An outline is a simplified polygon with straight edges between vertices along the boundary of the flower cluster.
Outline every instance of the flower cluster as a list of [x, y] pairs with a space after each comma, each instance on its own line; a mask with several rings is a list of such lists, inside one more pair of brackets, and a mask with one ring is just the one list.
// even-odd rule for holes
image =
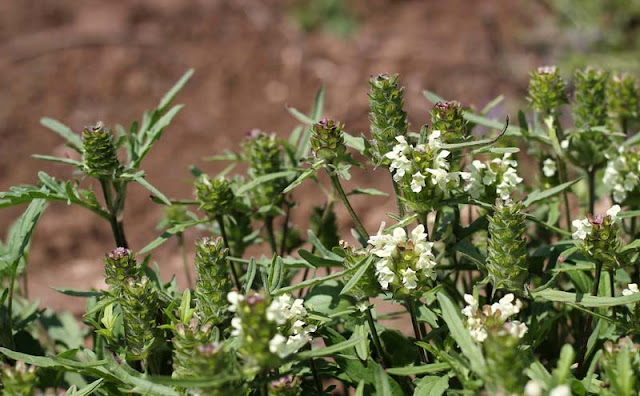
[[432, 251], [434, 243], [428, 242], [425, 227], [421, 224], [413, 229], [409, 238], [405, 230], [400, 227], [395, 228], [391, 234], [384, 234], [384, 222], [376, 235], [371, 237], [368, 242], [372, 245], [371, 252], [380, 259], [376, 264], [376, 275], [379, 283], [384, 290], [392, 290], [397, 297], [404, 297], [413, 295], [418, 296], [422, 293], [430, 280], [435, 280], [436, 276], [435, 268], [436, 264], [435, 257]]
[[241, 346], [240, 351], [245, 357], [249, 364], [254, 363], [261, 367], [270, 367], [279, 360], [274, 358], [284, 358], [297, 351], [312, 340], [311, 334], [317, 330], [316, 325], [308, 323], [307, 312], [302, 299], [295, 299], [290, 295], [284, 294], [275, 298], [270, 302], [257, 293], [246, 296], [232, 290], [227, 296], [229, 303], [229, 310], [236, 315], [231, 322], [232, 330], [231, 335], [241, 339]]
[[464, 117], [464, 112], [460, 103], [456, 101], [450, 101], [446, 102], [437, 102], [433, 107], [430, 113], [432, 120], [432, 129], [442, 131], [442, 140], [446, 143], [457, 143], [465, 140], [469, 138], [470, 131], [469, 122]]
[[[245, 156], [248, 160], [250, 166], [248, 172], [249, 176], [253, 179], [281, 171], [283, 167], [284, 157], [281, 145], [275, 134], [266, 134], [259, 130], [254, 130], [249, 133], [248, 137], [243, 143]], [[252, 200], [252, 206], [259, 208], [271, 205], [275, 207], [280, 207], [284, 200], [284, 196], [282, 192], [288, 185], [287, 179], [283, 178], [278, 178], [266, 183], [262, 183], [252, 190], [251, 194]]]
[[578, 245], [582, 251], [596, 261], [602, 263], [607, 270], [613, 269], [617, 264], [616, 254], [619, 248], [620, 244], [618, 237], [617, 220], [617, 216], [621, 209], [619, 205], [614, 205], [603, 214], [595, 216], [589, 215], [587, 219], [575, 220], [571, 223], [576, 230], [571, 237], [580, 242]]
[[636, 199], [640, 198], [640, 178], [638, 174], [640, 171], [640, 153], [636, 147], [620, 146], [616, 152], [606, 154], [608, 161], [603, 180], [604, 185], [609, 189], [612, 194], [614, 202], [621, 204], [626, 203], [627, 199]]
[[[543, 396], [543, 389], [541, 385], [537, 382], [531, 379], [526, 385], [524, 389], [524, 396]], [[572, 392], [570, 387], [565, 384], [561, 384], [549, 390], [548, 396], [572, 396]]]
[[204, 238], [196, 242], [196, 251], [195, 264], [197, 275], [195, 294], [196, 296], [196, 306], [201, 315], [202, 323], [209, 323], [213, 325], [218, 326], [226, 320], [228, 315], [225, 297], [232, 288], [232, 284], [229, 275], [229, 265], [233, 265], [226, 260], [229, 252], [224, 246], [223, 238]]
[[542, 171], [545, 177], [550, 178], [554, 177], [556, 175], [557, 171], [557, 165], [555, 160], [551, 158], [548, 158], [543, 161], [543, 166]]
[[625, 296], [631, 295], [636, 293], [640, 293], [640, 290], [637, 284], [635, 283], [631, 283], [627, 285], [627, 288], [622, 291], [622, 295]]
[[449, 198], [452, 191], [460, 185], [460, 179], [466, 176], [460, 172], [450, 172], [450, 165], [447, 159], [451, 155], [449, 151], [442, 149], [441, 132], [436, 130], [431, 132], [427, 144], [418, 144], [414, 146], [408, 143], [404, 136], [396, 137], [397, 143], [392, 150], [384, 156], [391, 161], [390, 166], [394, 181], [398, 183], [407, 202], [419, 212], [425, 212], [429, 211], [438, 204], [438, 200]]
[[555, 66], [544, 66], [538, 68], [536, 71], [531, 73], [530, 78], [527, 98], [531, 107], [545, 117], [549, 115], [557, 115], [559, 106], [568, 103], [568, 98], [565, 89], [565, 84], [558, 71]]
[[625, 132], [628, 127], [628, 122], [638, 117], [638, 110], [639, 94], [637, 86], [637, 82], [635, 78], [629, 75], [624, 75], [615, 74], [609, 83], [607, 94], [607, 103], [610, 121], [611, 126]]
[[339, 161], [344, 158], [347, 153], [346, 146], [344, 140], [344, 132], [343, 134], [344, 125], [338, 122], [324, 118], [312, 126], [312, 132], [310, 140], [312, 151], [315, 157], [334, 163]]
[[213, 180], [207, 175], [203, 174], [198, 179], [195, 184], [196, 189], [195, 194], [201, 209], [211, 218], [215, 218], [229, 213], [233, 206], [236, 198], [231, 186], [231, 183], [222, 176]]
[[114, 177], [121, 167], [120, 163], [117, 157], [117, 149], [112, 132], [106, 128], [102, 122], [99, 122], [94, 126], [85, 127], [83, 131], [83, 161], [87, 174], [101, 179]]
[[521, 300], [516, 300], [513, 294], [509, 293], [502, 298], [498, 302], [491, 305], [485, 305], [480, 309], [477, 300], [471, 295], [465, 293], [464, 298], [468, 305], [461, 311], [467, 318], [467, 326], [472, 338], [477, 342], [481, 343], [485, 341], [491, 332], [500, 335], [509, 335], [519, 339], [523, 338], [528, 330], [526, 324], [516, 321], [507, 321], [508, 318], [520, 312], [522, 305]]
[[268, 392], [268, 396], [301, 396], [303, 391], [302, 386], [302, 382], [299, 377], [291, 375], [287, 375], [269, 383]]
[[493, 202], [497, 198], [504, 200], [509, 199], [518, 186], [523, 180], [518, 174], [516, 169], [517, 165], [516, 161], [511, 159], [511, 153], [505, 153], [502, 158], [497, 158], [485, 163], [475, 160], [468, 166], [470, 173], [462, 176], [468, 180], [464, 189], [475, 199], [482, 199], [486, 202]]
[[396, 136], [404, 136], [407, 132], [407, 113], [403, 110], [404, 102], [404, 88], [399, 86], [398, 75], [381, 74], [369, 79], [370, 93], [368, 94], [370, 106], [370, 113], [373, 153], [378, 159], [384, 159], [384, 155], [395, 142]]
[[35, 388], [37, 375], [36, 372], [36, 366], [32, 365], [27, 365], [24, 361], [18, 360], [13, 367], [6, 363], [0, 364], [0, 390], [3, 395], [27, 396], [35, 394]]

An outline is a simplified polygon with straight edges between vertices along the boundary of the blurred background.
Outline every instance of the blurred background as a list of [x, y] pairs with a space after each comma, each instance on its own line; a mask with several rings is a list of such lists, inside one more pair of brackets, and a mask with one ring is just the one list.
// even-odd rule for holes
[[[491, 113], [499, 119], [523, 106], [529, 72], [537, 66], [557, 63], [568, 78], [575, 67], [591, 64], [638, 72], [640, 0], [486, 0], [482, 1], [462, 0], [133, 0], [129, 1], [59, 0], [0, 1], [0, 192], [16, 184], [35, 183], [40, 169], [65, 180], [73, 176], [68, 168], [32, 159], [31, 154], [63, 155], [66, 149], [60, 138], [40, 125], [41, 116], [56, 118], [76, 131], [101, 119], [107, 126], [128, 125], [154, 106], [166, 90], [190, 67], [197, 73], [177, 98], [185, 107], [143, 164], [148, 180], [171, 198], [191, 198], [193, 189], [188, 168], [192, 164], [213, 175], [226, 165], [202, 160], [225, 149], [237, 150], [246, 133], [254, 127], [286, 137], [297, 122], [285, 111], [288, 105], [307, 111], [322, 84], [327, 88], [325, 114], [343, 122], [352, 134], [368, 133], [368, 77], [380, 73], [399, 73], [406, 89], [405, 104], [413, 131], [428, 121], [429, 103], [421, 93], [425, 88], [478, 109], [502, 93], [506, 101]], [[102, 287], [104, 253], [113, 248], [108, 223], [85, 210], [56, 203], [47, 210], [36, 231], [29, 259], [29, 293], [45, 306], [82, 311], [85, 301], [56, 293], [50, 287]], [[132, 249], [137, 250], [155, 238], [162, 209], [149, 201], [147, 191], [131, 186], [125, 214], [125, 225]], [[354, 205], [372, 232], [395, 206], [390, 197], [354, 199]], [[169, 242], [153, 254], [166, 278], [175, 272], [183, 283], [177, 246]], [[351, 183], [390, 191], [387, 178], [380, 182], [371, 174], [355, 172]], [[7, 229], [25, 207], [0, 210], [0, 238], [5, 238]], [[295, 196], [306, 213], [318, 194], [311, 186], [304, 186]], [[305, 227], [305, 218], [293, 217]], [[348, 216], [340, 216], [347, 227]]]

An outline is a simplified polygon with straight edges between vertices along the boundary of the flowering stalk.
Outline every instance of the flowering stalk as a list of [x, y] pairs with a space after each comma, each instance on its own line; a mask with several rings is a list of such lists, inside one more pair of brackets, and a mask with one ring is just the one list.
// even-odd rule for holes
[[338, 177], [336, 173], [327, 170], [335, 190], [345, 206], [355, 224], [357, 230], [360, 235], [365, 239], [369, 239], [369, 235], [350, 203], [346, 194], [342, 187]]
[[222, 238], [213, 239], [209, 238], [205, 238], [196, 242], [196, 254], [195, 263], [197, 275], [195, 295], [196, 295], [196, 307], [201, 319], [204, 324], [211, 324], [218, 327], [228, 319], [228, 304], [226, 300], [226, 295], [232, 290], [232, 284], [228, 276], [227, 263], [227, 257], [230, 251], [223, 244]]

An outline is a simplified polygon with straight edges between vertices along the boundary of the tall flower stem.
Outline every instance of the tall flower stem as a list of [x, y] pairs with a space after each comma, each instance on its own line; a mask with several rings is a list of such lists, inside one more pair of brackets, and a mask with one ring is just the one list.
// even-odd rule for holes
[[589, 212], [587, 213], [593, 214], [595, 209], [595, 178], [596, 170], [594, 169], [587, 169], [588, 181], [588, 186], [589, 208]]
[[[568, 193], [565, 189], [562, 194], [565, 208], [565, 220], [568, 232], [571, 232], [571, 220], [570, 205], [568, 195]], [[567, 182], [567, 174], [566, 165], [564, 161], [559, 159], [558, 162], [558, 172], [559, 180], [560, 184]]]
[[[411, 318], [414, 334], [416, 341], [422, 341], [422, 336], [417, 318], [417, 313], [416, 313], [414, 301], [407, 299], [405, 303]], [[427, 358], [425, 352], [423, 348], [419, 347], [418, 349], [420, 358], [423, 363], [427, 363]]]
[[184, 242], [184, 234], [181, 232], [177, 234], [178, 243], [182, 258], [183, 268], [189, 288], [193, 288], [193, 283], [190, 272]]
[[277, 250], [274, 231], [273, 228], [273, 216], [267, 216], [265, 219], [265, 229], [266, 227], [268, 241], [273, 254], [277, 254]]
[[286, 206], [285, 217], [284, 222], [282, 228], [282, 237], [280, 249], [280, 256], [284, 256], [285, 254], [287, 240], [289, 228], [289, 222], [292, 204], [290, 204], [285, 198], [284, 205]]
[[398, 216], [401, 218], [405, 218], [405, 210], [404, 205], [401, 199], [402, 193], [399, 187], [397, 182], [392, 178], [392, 182], [395, 195], [397, 208], [398, 212]]
[[369, 235], [352, 207], [344, 190], [342, 187], [337, 175], [334, 173], [327, 170], [332, 182], [334, 187], [340, 198], [343, 202], [346, 208], [355, 224], [357, 232], [368, 241]]
[[[587, 369], [585, 360], [586, 354], [587, 344], [593, 319], [593, 315], [588, 315], [584, 328], [583, 333], [583, 337], [578, 359], [579, 365], [579, 370], [582, 375], [586, 374], [586, 369]], [[596, 272], [593, 286], [591, 294], [593, 296], [597, 296], [601, 277], [603, 264], [600, 262], [596, 262]]]
[[366, 311], [367, 321], [377, 355], [379, 356], [380, 362], [386, 368], [386, 355], [381, 343], [379, 336], [376, 329], [374, 319], [371, 312], [371, 306], [369, 306]]
[[[228, 240], [226, 232], [224, 223], [223, 216], [219, 215], [216, 219], [219, 225], [221, 234], [226, 248], [229, 250], [229, 255], [233, 256]], [[238, 275], [236, 270], [235, 265], [232, 261], [228, 260], [227, 261], [229, 265], [234, 283], [238, 291], [242, 291], [242, 287], [239, 281]]]
[[114, 206], [114, 203], [112, 193], [111, 183], [104, 179], [100, 179], [100, 184], [102, 189], [105, 202], [109, 216], [109, 220], [117, 247], [129, 248], [124, 232], [123, 225], [118, 219], [118, 215], [121, 210], [120, 206], [122, 201], [119, 196]]

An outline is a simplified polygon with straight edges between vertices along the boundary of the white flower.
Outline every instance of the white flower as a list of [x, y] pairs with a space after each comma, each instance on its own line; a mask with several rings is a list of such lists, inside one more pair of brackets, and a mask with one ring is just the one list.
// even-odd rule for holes
[[591, 223], [586, 219], [580, 220], [574, 220], [571, 225], [577, 230], [572, 234], [572, 238], [578, 240], [582, 240], [586, 239], [587, 235], [591, 233], [592, 229]]
[[444, 169], [435, 169], [427, 168], [426, 171], [432, 175], [431, 180], [433, 185], [438, 185], [438, 186], [441, 190], [445, 190], [447, 186], [447, 180], [448, 172]]
[[231, 321], [231, 326], [232, 328], [231, 335], [236, 337], [241, 335], [242, 333], [242, 323], [240, 318], [238, 317], [234, 317]]
[[244, 295], [241, 294], [236, 291], [232, 291], [227, 294], [227, 299], [230, 304], [228, 308], [229, 312], [235, 312], [237, 311], [237, 307], [240, 302], [244, 301]]
[[488, 335], [486, 329], [483, 327], [475, 327], [477, 328], [473, 328], [469, 329], [470, 334], [472, 339], [477, 342], [481, 343], [486, 339]]
[[542, 396], [542, 387], [536, 381], [532, 380], [529, 380], [525, 386], [524, 391], [524, 396]]
[[402, 282], [405, 288], [411, 290], [411, 289], [415, 289], [417, 286], [417, 281], [418, 279], [416, 275], [416, 272], [410, 268], [407, 268], [404, 272]]
[[512, 304], [514, 300], [514, 296], [511, 292], [499, 300], [499, 302], [491, 305], [491, 312], [492, 314], [500, 311], [500, 319], [504, 320], [513, 315], [519, 313], [522, 304], [518, 299]]
[[269, 341], [269, 351], [277, 355], [282, 358], [286, 357], [288, 354], [288, 349], [286, 345], [288, 340], [288, 338], [278, 333]]
[[410, 186], [412, 191], [416, 193], [418, 193], [422, 191], [423, 187], [425, 187], [425, 181], [426, 177], [421, 173], [420, 172], [416, 172], [412, 177], [411, 185]]
[[482, 179], [482, 183], [487, 186], [491, 185], [495, 183], [497, 178], [497, 173], [492, 170], [491, 168], [487, 167], [486, 171], [485, 171]]
[[467, 304], [468, 304], [464, 309], [463, 307], [462, 313], [469, 318], [474, 317], [478, 308], [478, 302], [473, 296], [473, 295], [468, 294], [464, 294], [464, 299]]
[[290, 305], [289, 305], [288, 301], [282, 298], [284, 296], [280, 296], [280, 297], [273, 300], [269, 306], [266, 311], [266, 319], [279, 325], [286, 323], [287, 319], [287, 313]]
[[441, 137], [441, 133], [439, 130], [435, 130], [433, 131], [432, 131], [428, 138], [428, 145], [430, 149], [435, 150], [440, 149], [440, 148], [442, 144], [440, 139]]
[[381, 259], [376, 265], [376, 274], [378, 281], [383, 289], [387, 291], [389, 284], [395, 281], [395, 275], [389, 266], [390, 264], [390, 259]]
[[631, 283], [629, 285], [628, 283], [627, 289], [625, 289], [622, 291], [622, 295], [625, 296], [631, 295], [637, 293], [639, 293], [640, 291], [637, 284], [635, 283]]
[[560, 147], [564, 150], [568, 149], [569, 145], [569, 141], [568, 140], [564, 140], [560, 143]]
[[615, 205], [606, 211], [606, 215], [608, 215], [611, 219], [612, 223], [614, 223], [616, 222], [618, 213], [621, 211], [621, 207], [619, 205]]
[[543, 172], [546, 177], [553, 177], [556, 173], [557, 170], [556, 163], [553, 159], [549, 158], [548, 158], [543, 162], [543, 166], [542, 170]]
[[633, 191], [638, 184], [640, 180], [636, 174], [632, 173], [628, 173], [625, 177], [624, 182], [624, 189], [628, 191]]
[[383, 222], [377, 234], [369, 238], [368, 243], [372, 245], [371, 252], [380, 258], [390, 257], [395, 250], [398, 243], [406, 242], [406, 233], [402, 227], [395, 228], [392, 234], [393, 235], [383, 234], [385, 223]]
[[522, 339], [528, 330], [528, 329], [527, 325], [518, 321], [511, 321], [510, 325], [508, 330], [511, 336]]
[[619, 203], [623, 202], [626, 198], [627, 196], [627, 192], [622, 184], [618, 183], [614, 185], [613, 190], [613, 197], [614, 201]]
[[570, 396], [572, 395], [570, 387], [567, 385], [563, 384], [558, 386], [554, 388], [549, 392], [549, 396]]
[[301, 299], [295, 299], [293, 303], [290, 308], [290, 318], [293, 317], [303, 317], [307, 315], [307, 311], [304, 306], [304, 301]]

